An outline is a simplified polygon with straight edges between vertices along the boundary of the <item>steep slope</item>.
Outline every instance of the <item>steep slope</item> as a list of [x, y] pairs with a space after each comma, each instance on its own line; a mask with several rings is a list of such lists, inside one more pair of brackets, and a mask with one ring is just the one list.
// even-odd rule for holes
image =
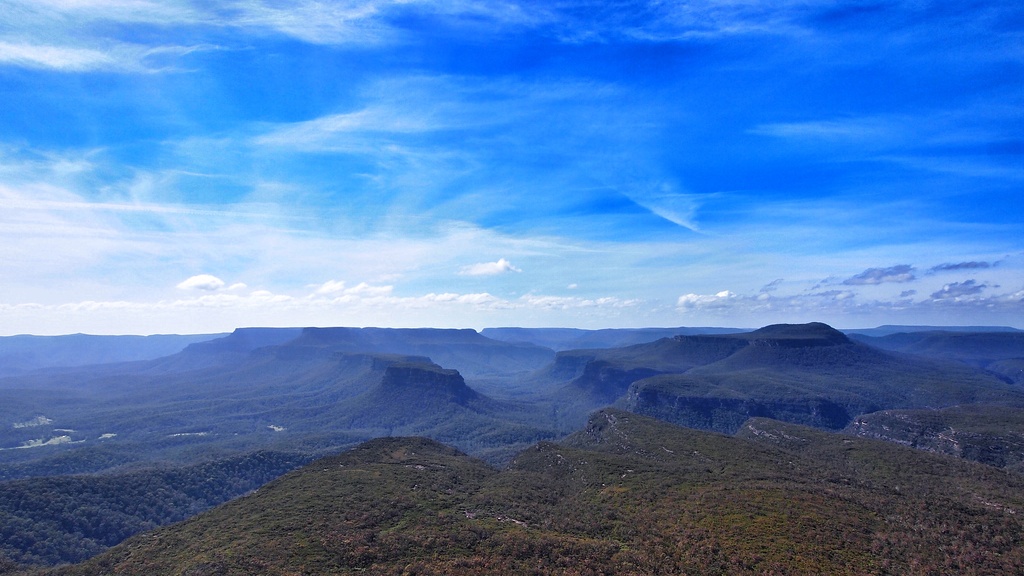
[[336, 426], [365, 430], [373, 436], [426, 436], [452, 445], [469, 452], [502, 460], [527, 445], [555, 435], [534, 407], [519, 403], [494, 400], [470, 388], [457, 370], [444, 369], [430, 362], [399, 362], [387, 367], [379, 383], [347, 405], [337, 408], [332, 417]]
[[1018, 358], [1016, 359], [1011, 359], [995, 361], [986, 365], [986, 369], [1010, 382], [1019, 385], [1024, 384], [1024, 358]]
[[634, 382], [660, 374], [685, 372], [699, 366], [726, 358], [747, 345], [745, 341], [728, 337], [680, 335], [622, 348], [560, 351], [549, 366], [535, 374], [533, 379], [536, 399], [552, 403], [557, 426], [562, 430], [570, 431], [581, 427], [592, 410], [614, 403], [626, 393]]
[[933, 573], [1008, 574], [1024, 569], [1024, 525], [1018, 512], [1024, 509], [1024, 479], [987, 466], [920, 452], [893, 444], [832, 434], [767, 420], [751, 421], [740, 438], [680, 428], [627, 412], [608, 410], [596, 413], [584, 430], [560, 444], [542, 443], [520, 454], [510, 469], [499, 472], [431, 441], [411, 438], [377, 439], [345, 454], [317, 461], [249, 495], [186, 522], [135, 538], [84, 564], [54, 569], [49, 574], [397, 574], [587, 574], [774, 573], [797, 574]]
[[863, 437], [881, 439], [933, 452], [952, 455], [1019, 472], [1024, 472], [1024, 409], [1004, 406], [982, 405], [966, 405], [937, 410], [887, 410], [859, 416], [845, 429], [847, 433]]
[[82, 566], [54, 570], [55, 574], [216, 574], [220, 573], [283, 574], [295, 571], [311, 574], [352, 573], [386, 565], [397, 568], [415, 560], [423, 548], [465, 551], [481, 536], [467, 524], [457, 531], [449, 528], [466, 520], [466, 501], [496, 470], [433, 441], [415, 438], [383, 438], [369, 442], [336, 457], [325, 458], [269, 484], [251, 496], [227, 504], [177, 526], [134, 539]]
[[444, 369], [435, 364], [427, 362], [403, 362], [392, 364], [386, 368], [379, 384], [360, 399], [365, 408], [370, 409], [376, 407], [375, 419], [394, 417], [400, 419], [410, 419], [421, 416], [426, 413], [441, 411], [450, 406], [486, 409], [488, 403], [485, 397], [468, 387], [458, 370]]
[[285, 344], [301, 335], [301, 328], [239, 328], [226, 336], [190, 345], [178, 354], [159, 359], [143, 370], [148, 373], [162, 373], [192, 371], [222, 366], [227, 366], [245, 362], [252, 352], [261, 348]]
[[536, 379], [543, 382], [562, 383], [576, 381], [581, 388], [593, 387], [591, 383], [586, 382], [585, 373], [590, 369], [592, 376], [601, 373], [588, 365], [596, 364], [608, 370], [624, 373], [634, 370], [644, 370], [654, 373], [681, 373], [697, 367], [724, 359], [746, 347], [749, 343], [741, 337], [721, 336], [694, 336], [678, 335], [673, 337], [619, 348], [566, 350], [557, 353], [553, 362], [535, 375]]

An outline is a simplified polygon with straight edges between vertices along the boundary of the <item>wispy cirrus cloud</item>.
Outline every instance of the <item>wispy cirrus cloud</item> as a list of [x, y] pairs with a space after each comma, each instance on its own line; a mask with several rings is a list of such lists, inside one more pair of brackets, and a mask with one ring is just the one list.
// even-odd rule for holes
[[749, 35], [786, 36], [801, 35], [803, 26], [798, 22], [808, 4], [788, 1], [768, 3], [746, 2], [720, 2], [713, 0], [698, 0], [682, 3], [668, 3], [653, 1], [603, 3], [598, 9], [585, 4], [556, 4], [550, 10], [549, 25], [563, 41], [578, 43], [603, 43], [626, 39], [634, 41], [655, 42], [707, 41], [714, 39]]
[[[644, 152], [649, 146], [642, 130], [629, 130], [655, 111], [631, 106], [628, 93], [611, 84], [580, 81], [537, 83], [501, 77], [484, 80], [465, 76], [417, 76], [382, 79], [363, 88], [352, 111], [323, 115], [312, 119], [268, 126], [249, 140], [255, 154], [301, 165], [306, 154], [330, 154], [359, 167], [359, 177], [346, 186], [346, 195], [366, 194], [420, 217], [464, 220], [476, 224], [542, 226], [562, 216], [628, 213], [636, 219], [666, 221], [691, 230], [699, 227], [697, 211], [706, 197], [682, 190], [671, 177], [658, 178], [660, 171], [647, 165]], [[560, 110], [553, 122], [551, 110]], [[609, 228], [594, 226], [607, 234]]]
[[823, 141], [868, 143], [885, 141], [886, 145], [891, 146], [895, 137], [902, 139], [905, 135], [901, 125], [906, 121], [902, 118], [865, 117], [861, 118], [833, 119], [761, 124], [749, 130], [751, 134], [780, 138]]
[[[283, 125], [253, 139], [253, 144], [259, 147], [282, 148], [303, 151], [325, 151], [376, 154], [382, 152], [379, 143], [375, 146], [367, 141], [389, 135], [397, 139], [406, 138], [420, 134], [445, 130], [480, 128], [482, 124], [494, 124], [508, 119], [484, 118], [481, 114], [471, 118], [469, 108], [456, 108], [457, 102], [440, 103], [421, 100], [403, 98], [380, 104], [376, 104], [357, 111], [329, 115], [309, 120]], [[397, 152], [398, 146], [393, 146], [389, 152]]]
[[369, 45], [385, 42], [402, 42], [407, 40], [401, 18], [408, 15], [438, 19], [449, 25], [491, 29], [511, 27], [534, 26], [544, 19], [545, 11], [502, 0], [461, 1], [449, 2], [433, 0], [374, 0], [327, 2], [312, 0], [286, 0], [282, 2], [257, 0], [228, 2], [217, 10], [224, 25], [244, 29], [261, 30], [291, 37], [314, 44], [335, 45], [352, 44]]
[[23, 20], [33, 23], [43, 20], [79, 18], [90, 21], [99, 20], [104, 21], [108, 20], [129, 23], [144, 23], [169, 25], [201, 22], [205, 14], [200, 3], [189, 0], [170, 2], [155, 0], [8, 0], [8, 7]]
[[182, 70], [180, 65], [175, 63], [181, 56], [201, 51], [216, 50], [217, 46], [207, 45], [184, 46], [172, 45], [149, 47], [124, 43], [107, 43], [103, 48], [6, 42], [0, 40], [0, 66], [5, 65], [67, 73], [102, 72], [131, 73], [152, 73]]
[[[122, 53], [132, 44], [118, 37], [117, 27], [111, 30], [110, 23], [121, 27], [152, 26], [190, 30], [193, 36], [223, 39], [223, 30], [241, 36], [284, 36], [312, 44], [329, 45], [371, 45], [404, 41], [402, 16], [408, 14], [437, 17], [456, 23], [463, 21], [477, 25], [484, 21], [500, 27], [537, 24], [538, 11], [526, 9], [513, 2], [494, 1], [470, 2], [438, 2], [431, 0], [349, 0], [326, 2], [315, 0], [232, 0], [210, 3], [188, 0], [165, 2], [142, 0], [8, 0], [0, 20], [0, 31], [7, 25], [19, 32], [6, 34], [9, 44], [1, 53], [0, 63], [73, 71], [106, 70], [141, 70], [139, 54], [133, 59]], [[67, 42], [62, 46], [48, 46], [38, 40], [60, 36]]]
[[[983, 107], [973, 104], [937, 110], [923, 110], [912, 113], [851, 115], [842, 117], [814, 118], [798, 121], [760, 123], [747, 130], [748, 134], [772, 138], [796, 149], [839, 163], [862, 161], [876, 163], [880, 169], [900, 169], [949, 175], [963, 178], [1000, 180], [1018, 184], [1024, 177], [1018, 163], [1007, 162], [1007, 157], [1013, 157], [1019, 153], [1013, 126], [1020, 122], [1022, 111], [1014, 106], [991, 106]], [[1007, 156], [997, 152], [1005, 148], [1009, 152]]]
[[[629, 96], [611, 84], [564, 80], [556, 84], [527, 82], [511, 78], [478, 78], [450, 75], [409, 74], [401, 76], [383, 77], [366, 84], [358, 91], [358, 104], [354, 109], [299, 121], [272, 125], [252, 139], [254, 145], [315, 151], [380, 150], [380, 137], [409, 138], [411, 144], [423, 145], [410, 139], [426, 133], [472, 131], [484, 136], [491, 136], [487, 130], [522, 131], [526, 128], [542, 128], [521, 124], [538, 122], [551, 106], [571, 103], [600, 106]], [[375, 145], [353, 145], [352, 142], [370, 138]], [[593, 122], [587, 122], [577, 129], [589, 129]], [[579, 113], [566, 109], [575, 116]]]
[[[110, 52], [93, 49], [65, 47], [48, 45], [18, 44], [0, 41], [0, 65], [6, 64], [29, 68], [50, 69], [61, 71], [74, 72], [123, 68], [129, 66], [127, 61]], [[138, 57], [130, 59], [137, 62]]]
[[698, 212], [704, 200], [701, 195], [686, 193], [678, 190], [670, 184], [665, 183], [648, 186], [632, 186], [623, 188], [621, 193], [638, 205], [648, 210], [655, 215], [680, 227], [695, 232], [699, 231]]

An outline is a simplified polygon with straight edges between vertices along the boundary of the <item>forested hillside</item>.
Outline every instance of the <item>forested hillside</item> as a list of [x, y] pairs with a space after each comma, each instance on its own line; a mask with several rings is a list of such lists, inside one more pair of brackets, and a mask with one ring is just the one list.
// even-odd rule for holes
[[55, 575], [187, 573], [448, 574], [677, 574], [681, 573], [898, 574], [1010, 574], [1024, 570], [1023, 478], [986, 466], [877, 441], [843, 436], [768, 420], [751, 420], [738, 437], [680, 428], [622, 411], [608, 410], [595, 414], [584, 430], [560, 443], [540, 443], [517, 456], [509, 470], [499, 471], [432, 441], [410, 438], [377, 439], [343, 454], [315, 462], [247, 496], [185, 522], [128, 541], [81, 565], [49, 571]]
[[95, 476], [57, 476], [0, 482], [0, 557], [19, 564], [58, 564], [84, 560], [137, 533], [182, 520], [248, 492], [309, 461], [309, 457], [295, 454], [260, 452], [249, 455], [184, 467], [162, 468]]

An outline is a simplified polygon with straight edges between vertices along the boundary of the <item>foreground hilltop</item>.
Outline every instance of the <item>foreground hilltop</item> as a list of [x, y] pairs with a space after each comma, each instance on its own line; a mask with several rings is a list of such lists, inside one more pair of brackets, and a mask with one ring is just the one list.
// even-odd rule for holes
[[507, 470], [500, 471], [438, 443], [420, 438], [376, 439], [338, 456], [319, 460], [249, 495], [185, 522], [136, 537], [83, 564], [51, 570], [49, 575], [150, 574], [398, 574], [480, 574], [513, 573], [555, 574], [786, 573], [790, 574], [939, 573], [1008, 574], [1024, 571], [1024, 495], [1024, 479], [990, 467], [863, 438], [852, 438], [764, 419], [751, 419], [735, 437], [682, 428], [611, 408], [594, 414], [584, 429], [559, 443], [541, 443], [519, 454]]

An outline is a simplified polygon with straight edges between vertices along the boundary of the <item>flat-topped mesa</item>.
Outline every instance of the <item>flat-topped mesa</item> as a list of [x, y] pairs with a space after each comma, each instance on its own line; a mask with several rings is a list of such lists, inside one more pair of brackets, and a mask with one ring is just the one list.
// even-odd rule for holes
[[824, 323], [813, 322], [806, 324], [782, 324], [770, 325], [739, 336], [750, 341], [752, 345], [763, 346], [796, 347], [832, 346], [850, 344], [851, 340], [841, 332]]
[[248, 328], [238, 328], [226, 336], [188, 345], [185, 350], [189, 352], [216, 353], [230, 352], [245, 353], [264, 347], [280, 345], [293, 340], [301, 334], [302, 328], [272, 328], [250, 327]]
[[387, 367], [381, 381], [380, 388], [383, 392], [408, 394], [414, 396], [426, 396], [453, 401], [460, 404], [476, 399], [481, 395], [467, 386], [461, 374], [456, 370], [442, 368], [436, 364], [420, 363], [397, 363]]
[[477, 343], [488, 340], [472, 329], [408, 328], [380, 328], [332, 327], [326, 328], [309, 327], [303, 328], [299, 343], [315, 343], [331, 345], [349, 345], [382, 350], [390, 348], [402, 348], [418, 344], [460, 344]]

